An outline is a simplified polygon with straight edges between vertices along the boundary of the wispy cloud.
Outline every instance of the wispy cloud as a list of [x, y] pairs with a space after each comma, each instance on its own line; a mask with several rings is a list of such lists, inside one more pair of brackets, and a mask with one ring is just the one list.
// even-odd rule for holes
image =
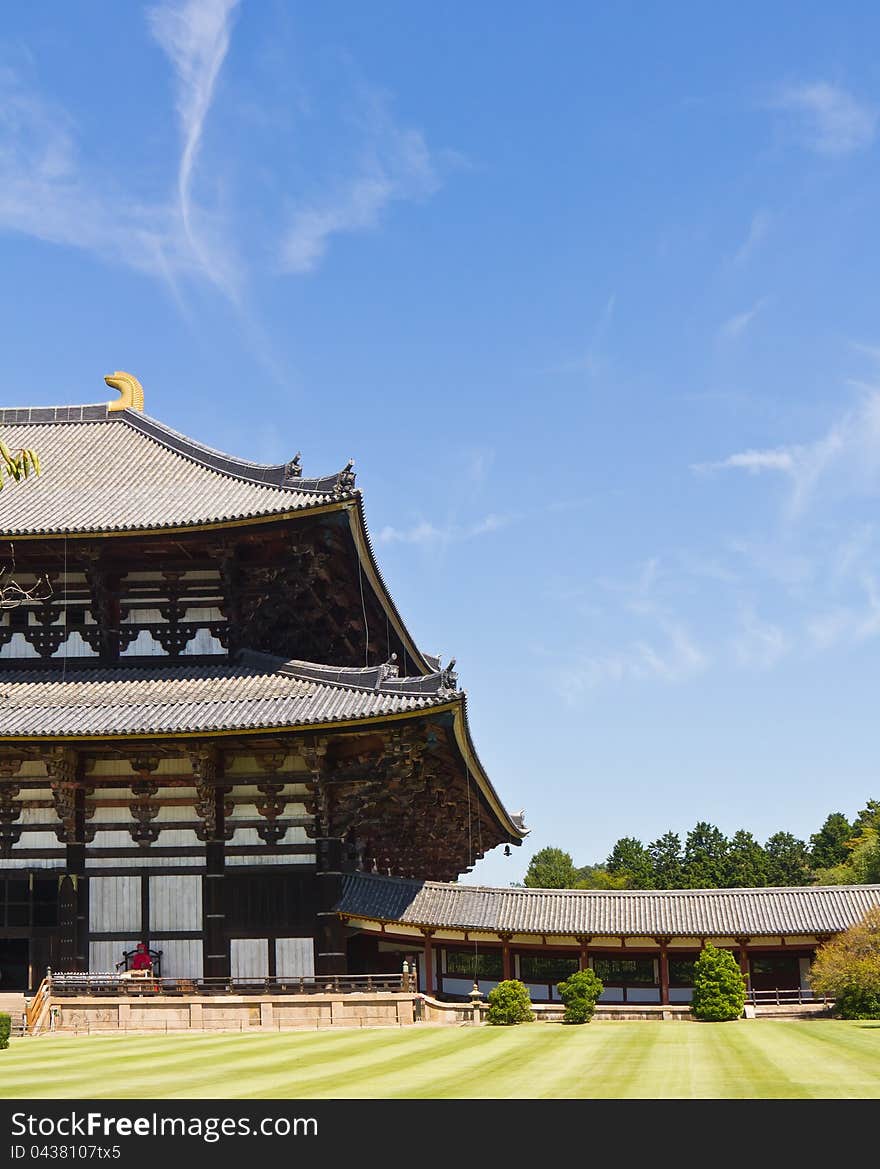
[[422, 199], [433, 193], [440, 186], [440, 168], [421, 131], [398, 127], [390, 117], [385, 100], [376, 91], [363, 90], [364, 110], [361, 115], [366, 139], [356, 163], [354, 176], [336, 182], [328, 193], [314, 198], [310, 203], [295, 210], [282, 242], [281, 263], [283, 269], [293, 274], [305, 274], [315, 270], [325, 256], [333, 236], [376, 229], [387, 206], [396, 201]]
[[775, 665], [791, 648], [789, 637], [780, 626], [760, 619], [752, 607], [746, 607], [741, 612], [737, 631], [732, 639], [732, 649], [736, 661], [743, 667], [765, 670]]
[[838, 605], [825, 611], [814, 614], [807, 622], [806, 631], [814, 649], [821, 651], [832, 650], [842, 643], [861, 643], [880, 635], [880, 589], [874, 574], [866, 573], [860, 578], [864, 599], [860, 605]]
[[795, 455], [790, 447], [766, 450], [749, 450], [731, 455], [724, 459], [716, 462], [693, 464], [691, 469], [702, 473], [731, 468], [743, 469], [752, 474], [757, 474], [762, 471], [771, 470], [793, 473], [796, 465]]
[[237, 281], [235, 266], [228, 249], [218, 244], [215, 234], [201, 222], [197, 228], [192, 192], [194, 176], [205, 124], [214, 96], [218, 78], [229, 48], [231, 20], [239, 0], [171, 0], [147, 11], [152, 34], [169, 58], [175, 70], [177, 85], [177, 109], [182, 138], [182, 146], [177, 175], [177, 199], [184, 238], [209, 277], [228, 293], [233, 294]]
[[766, 237], [769, 231], [771, 222], [771, 215], [765, 210], [759, 210], [752, 216], [746, 238], [737, 250], [733, 258], [734, 264], [740, 266], [745, 265]]
[[811, 443], [797, 444], [762, 450], [749, 450], [731, 455], [720, 461], [692, 465], [692, 470], [703, 473], [728, 469], [739, 469], [755, 474], [767, 471], [782, 472], [791, 479], [790, 515], [795, 516], [803, 511], [821, 481], [829, 479], [833, 473], [840, 490], [846, 493], [875, 492], [880, 484], [880, 390], [871, 388], [864, 391], [861, 402], [832, 424], [827, 433]]
[[588, 655], [554, 670], [553, 677], [558, 692], [569, 702], [575, 702], [586, 693], [606, 685], [645, 682], [681, 683], [704, 671], [710, 663], [709, 657], [695, 640], [684, 624], [664, 617], [659, 620], [657, 632], [649, 639], [635, 639], [622, 649], [602, 654]]
[[76, 125], [64, 109], [42, 97], [14, 71], [0, 68], [0, 230], [14, 231], [53, 244], [77, 248], [162, 278], [189, 265], [173, 229], [173, 213], [170, 207], [142, 205], [127, 192], [117, 189], [112, 176], [95, 176], [81, 158]]
[[844, 89], [824, 81], [806, 84], [785, 86], [778, 90], [769, 103], [771, 107], [787, 111], [796, 116], [798, 125], [798, 137], [805, 146], [817, 153], [831, 157], [842, 156], [867, 148], [874, 142], [878, 114], [874, 107], [857, 99]]
[[470, 525], [449, 524], [440, 526], [426, 520], [421, 521], [406, 530], [388, 525], [380, 530], [378, 537], [380, 543], [402, 543], [426, 545], [443, 545], [471, 539], [498, 531], [515, 522], [518, 517], [511, 515], [501, 515], [489, 513], [482, 520]]
[[732, 316], [725, 321], [719, 328], [719, 334], [722, 338], [733, 339], [740, 337], [748, 328], [765, 305], [767, 299], [761, 298], [750, 309]]

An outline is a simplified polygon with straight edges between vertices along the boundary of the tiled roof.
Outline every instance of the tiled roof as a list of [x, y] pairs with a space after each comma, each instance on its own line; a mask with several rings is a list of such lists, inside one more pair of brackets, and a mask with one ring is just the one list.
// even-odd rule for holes
[[880, 907], [880, 885], [823, 887], [646, 891], [555, 890], [480, 887], [432, 882], [421, 882], [360, 873], [347, 876], [337, 910], [351, 917], [451, 929], [540, 934], [610, 936], [701, 936], [712, 937], [807, 934], [839, 931], [860, 920], [870, 908]]
[[28, 482], [26, 490], [4, 490], [0, 496], [0, 525], [5, 536], [40, 534], [150, 530], [273, 515], [351, 497], [354, 477], [350, 469], [322, 479], [302, 479], [294, 463], [269, 466], [234, 458], [193, 441], [139, 411], [129, 409], [108, 413], [106, 405], [0, 410], [0, 436], [11, 449], [30, 447], [37, 451], [44, 473]]
[[159, 734], [266, 729], [377, 718], [439, 706], [459, 696], [436, 677], [433, 692], [424, 690], [430, 679], [377, 678], [377, 670], [346, 670], [341, 680], [333, 680], [333, 668], [304, 663], [292, 663], [256, 655], [237, 664], [187, 666], [180, 664], [152, 668], [76, 670], [64, 676], [60, 670], [22, 670], [4, 675], [0, 684], [0, 738]]

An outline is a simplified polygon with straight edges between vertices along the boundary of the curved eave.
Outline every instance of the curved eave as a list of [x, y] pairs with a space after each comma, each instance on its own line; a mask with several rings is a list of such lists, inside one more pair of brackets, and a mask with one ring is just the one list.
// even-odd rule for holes
[[453, 700], [435, 704], [427, 703], [418, 709], [332, 721], [317, 720], [306, 722], [271, 725], [216, 728], [194, 728], [178, 731], [144, 731], [95, 734], [86, 732], [71, 734], [44, 734], [0, 735], [0, 743], [33, 743], [120, 742], [150, 740], [174, 741], [203, 738], [292, 734], [309, 732], [381, 726], [391, 722], [432, 716], [456, 709], [457, 703]]
[[321, 513], [342, 510], [352, 499], [354, 492], [347, 492], [336, 498], [313, 503], [304, 502], [297, 507], [287, 511], [270, 511], [202, 522], [161, 524], [145, 527], [124, 527], [109, 529], [99, 528], [85, 529], [71, 532], [57, 531], [14, 533], [7, 537], [16, 541], [43, 541], [167, 535], [219, 530], [292, 520], [305, 515], [313, 516]]
[[359, 490], [354, 490], [352, 499], [344, 505], [347, 510], [350, 528], [361, 565], [369, 580], [374, 593], [382, 606], [391, 624], [409, 656], [424, 676], [435, 672], [434, 667], [427, 662], [405, 625], [381, 573], [373, 548], [366, 521], [362, 496]]
[[508, 833], [508, 843], [520, 845], [530, 830], [518, 826], [504, 807], [478, 756], [471, 736], [467, 714], [466, 694], [462, 693], [454, 712], [454, 731], [457, 745], [469, 775], [474, 777], [487, 804]]

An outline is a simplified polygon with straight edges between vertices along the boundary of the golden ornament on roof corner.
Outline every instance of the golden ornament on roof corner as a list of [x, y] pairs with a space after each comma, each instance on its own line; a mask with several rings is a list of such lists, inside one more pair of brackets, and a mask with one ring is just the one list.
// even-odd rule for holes
[[108, 386], [119, 390], [122, 397], [108, 404], [108, 411], [118, 411], [130, 408], [143, 411], [144, 407], [144, 392], [141, 384], [135, 376], [123, 371], [117, 371], [110, 375], [106, 375], [104, 379]]

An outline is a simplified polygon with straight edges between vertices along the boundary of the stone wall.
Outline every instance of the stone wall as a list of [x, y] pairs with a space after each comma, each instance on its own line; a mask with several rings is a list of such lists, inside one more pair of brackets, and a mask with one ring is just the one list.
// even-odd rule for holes
[[414, 994], [375, 992], [371, 993], [288, 995], [220, 995], [179, 997], [159, 994], [147, 997], [63, 996], [49, 998], [34, 1033], [90, 1031], [230, 1031], [314, 1029], [333, 1027], [399, 1026], [414, 1023]]

